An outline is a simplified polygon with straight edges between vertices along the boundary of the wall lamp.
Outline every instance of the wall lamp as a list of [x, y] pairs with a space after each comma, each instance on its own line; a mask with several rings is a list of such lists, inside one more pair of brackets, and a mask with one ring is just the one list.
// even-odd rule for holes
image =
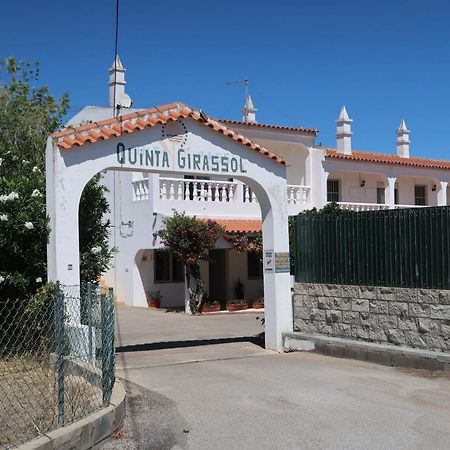
[[432, 187], [432, 190], [433, 192], [436, 191], [437, 187], [435, 183]]
[[361, 188], [365, 186], [366, 182], [363, 178], [360, 183]]

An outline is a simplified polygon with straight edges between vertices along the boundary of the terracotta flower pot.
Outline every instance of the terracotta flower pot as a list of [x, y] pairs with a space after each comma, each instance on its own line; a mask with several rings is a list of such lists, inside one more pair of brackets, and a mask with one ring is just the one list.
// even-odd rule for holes
[[150, 299], [151, 300], [147, 300], [148, 306], [151, 308], [160, 308], [160, 300]]
[[201, 312], [204, 313], [216, 312], [220, 311], [220, 304], [216, 304], [218, 305], [205, 305], [201, 308]]
[[253, 304], [253, 308], [257, 309], [261, 309], [264, 308], [264, 302], [258, 301], [254, 301]]
[[244, 303], [242, 304], [227, 304], [226, 306], [228, 311], [231, 312], [248, 309], [248, 304]]

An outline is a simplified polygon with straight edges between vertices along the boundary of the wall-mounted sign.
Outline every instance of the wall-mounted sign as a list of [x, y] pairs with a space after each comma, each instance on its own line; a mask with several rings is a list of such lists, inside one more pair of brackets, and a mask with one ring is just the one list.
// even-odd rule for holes
[[188, 148], [180, 148], [174, 153], [168, 151], [160, 148], [157, 144], [153, 144], [126, 148], [123, 143], [118, 143], [116, 149], [118, 164], [136, 166], [143, 168], [159, 168], [173, 170], [193, 171], [202, 172], [229, 173], [234, 174], [247, 172], [242, 158], [237, 156], [207, 153], [200, 153], [190, 152]]
[[267, 272], [274, 272], [275, 270], [275, 260], [274, 251], [272, 250], [265, 250], [264, 253], [263, 257], [264, 271]]
[[287, 252], [279, 252], [275, 253], [275, 272], [280, 273], [290, 273], [290, 260], [289, 253]]
[[[189, 147], [189, 134], [186, 125], [181, 121], [173, 121], [162, 125], [161, 130], [162, 143], [156, 142], [150, 144], [128, 148], [121, 142], [117, 143], [116, 150], [118, 164], [137, 167], [167, 169], [171, 171], [196, 172], [207, 172], [233, 174], [239, 174], [248, 172], [244, 166], [244, 161], [241, 157], [228, 153], [219, 153], [204, 151], [191, 151]], [[167, 145], [168, 142], [173, 145]]]

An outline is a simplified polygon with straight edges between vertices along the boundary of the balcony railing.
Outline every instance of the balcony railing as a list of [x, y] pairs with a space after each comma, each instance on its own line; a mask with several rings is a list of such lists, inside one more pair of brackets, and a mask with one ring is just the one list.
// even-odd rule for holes
[[388, 204], [368, 203], [346, 202], [337, 202], [337, 204], [340, 208], [356, 212], [365, 211], [385, 210], [390, 209], [416, 208], [421, 208], [429, 206], [427, 205], [406, 205], [402, 204], [402, 205], [397, 204], [392, 206], [392, 207]]
[[342, 209], [344, 209], [356, 212], [363, 211], [367, 211], [382, 210], [389, 209], [389, 205], [387, 204], [367, 203], [345, 202], [337, 202], [337, 205]]
[[225, 203], [233, 201], [236, 193], [237, 183], [225, 181], [207, 181], [187, 179], [171, 178], [161, 178], [159, 179], [160, 199], [165, 200], [179, 200], [202, 201], [208, 201]]
[[[232, 203], [231, 202], [258, 204], [258, 198], [249, 186], [234, 181], [200, 180], [160, 177], [159, 180], [159, 198], [162, 200], [179, 200], [199, 202]], [[294, 207], [309, 204], [310, 187], [302, 185], [288, 185], [287, 190], [288, 204]], [[133, 187], [133, 197], [134, 201], [139, 201], [148, 200], [150, 195], [149, 179], [146, 178], [132, 181]]]

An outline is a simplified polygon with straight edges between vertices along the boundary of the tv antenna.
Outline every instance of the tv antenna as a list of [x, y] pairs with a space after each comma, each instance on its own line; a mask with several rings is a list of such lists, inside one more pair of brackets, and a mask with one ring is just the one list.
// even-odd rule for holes
[[249, 84], [249, 80], [247, 79], [242, 79], [244, 80], [239, 80], [231, 81], [226, 83], [227, 86], [236, 85], [241, 85], [244, 87], [245, 101], [247, 101], [248, 96]]

